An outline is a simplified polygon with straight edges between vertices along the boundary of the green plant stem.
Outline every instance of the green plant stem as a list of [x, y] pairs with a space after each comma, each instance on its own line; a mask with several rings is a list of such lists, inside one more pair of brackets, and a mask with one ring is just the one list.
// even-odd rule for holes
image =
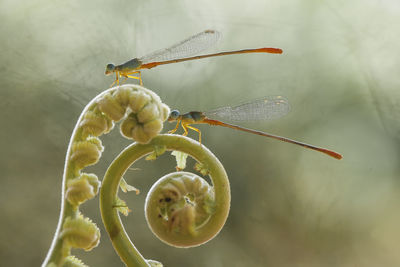
[[42, 264], [42, 267], [46, 266], [50, 263], [54, 263], [58, 266], [61, 265], [63, 259], [70, 254], [70, 248], [63, 248], [63, 241], [60, 235], [62, 228], [64, 222], [67, 217], [74, 217], [79, 214], [79, 210], [71, 205], [65, 198], [66, 185], [69, 180], [75, 177], [79, 176], [79, 171], [69, 159], [70, 159], [72, 151], [72, 146], [74, 142], [82, 140], [82, 130], [80, 127], [80, 123], [85, 115], [89, 110], [93, 110], [97, 104], [97, 100], [104, 95], [115, 89], [109, 89], [100, 94], [89, 103], [87, 105], [82, 112], [75, 127], [71, 136], [66, 156], [62, 184], [62, 188], [61, 207], [59, 219], [56, 231], [54, 235], [52, 243], [48, 252], [46, 258]]
[[130, 240], [123, 226], [117, 210], [113, 206], [117, 198], [117, 194], [120, 181], [125, 172], [135, 161], [152, 152], [158, 147], [166, 147], [167, 150], [177, 150], [188, 154], [208, 168], [215, 192], [215, 213], [202, 229], [201, 233], [195, 238], [200, 239], [209, 240], [220, 230], [225, 222], [229, 212], [230, 204], [230, 191], [229, 182], [225, 171], [222, 165], [216, 157], [206, 148], [195, 141], [189, 138], [177, 135], [160, 135], [152, 139], [149, 144], [139, 144], [135, 143], [126, 148], [113, 162], [108, 169], [105, 175], [100, 193], [100, 208], [103, 222], [115, 249], [122, 260], [128, 266], [149, 266]]

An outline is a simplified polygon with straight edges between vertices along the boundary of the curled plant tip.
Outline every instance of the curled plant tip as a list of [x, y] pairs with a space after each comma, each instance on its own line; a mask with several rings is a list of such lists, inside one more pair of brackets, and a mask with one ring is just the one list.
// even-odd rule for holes
[[62, 265], [62, 267], [89, 267], [89, 266], [85, 264], [79, 259], [74, 256], [70, 255], [72, 256], [67, 256]]
[[174, 151], [170, 154], [176, 157], [177, 166], [176, 167], [177, 171], [180, 171], [186, 168], [186, 162], [188, 155], [188, 154], [178, 151]]
[[120, 125], [120, 130], [122, 135], [127, 138], [133, 139], [140, 143], [147, 143], [154, 137], [159, 134], [162, 129], [163, 125], [162, 121], [159, 119], [155, 119], [151, 121], [147, 122], [143, 124], [138, 122], [137, 117], [134, 113], [130, 113], [127, 117]]
[[90, 135], [95, 136], [99, 136], [110, 131], [113, 128], [114, 124], [112, 120], [98, 111], [89, 111], [85, 113], [81, 122], [79, 125], [82, 129], [83, 133], [83, 135], [87, 136]]
[[126, 110], [110, 93], [105, 95], [101, 98], [98, 101], [98, 108], [111, 119], [118, 122], [119, 121], [124, 117]]
[[61, 237], [66, 245], [73, 248], [80, 248], [88, 251], [92, 249], [97, 246], [100, 240], [100, 231], [96, 225], [96, 224], [92, 222], [89, 218], [85, 218], [80, 214], [75, 218], [67, 217], [64, 223], [62, 228]]
[[146, 261], [150, 266], [151, 267], [163, 267], [163, 264], [160, 262], [153, 260], [146, 260]]
[[[168, 117], [170, 111], [168, 106], [162, 103], [160, 99], [156, 94], [149, 90], [139, 86], [125, 85], [126, 86], [121, 86], [112, 94], [107, 94], [104, 100], [99, 101], [99, 109], [114, 120], [118, 120], [122, 119], [128, 106], [131, 112], [123, 121], [120, 126], [120, 130], [123, 136], [127, 138], [133, 139], [138, 142], [144, 144], [148, 143], [154, 137], [159, 134], [163, 127], [163, 123]], [[108, 110], [108, 104], [110, 108], [116, 106], [120, 107], [115, 114]]]
[[151, 139], [151, 137], [150, 137], [144, 132], [143, 127], [142, 125], [138, 125], [137, 127], [133, 129], [132, 134], [132, 138], [138, 142], [144, 144], [148, 143]]
[[199, 172], [204, 176], [209, 174], [209, 170], [205, 165], [198, 162], [197, 162], [194, 167], [195, 170]]
[[[59, 222], [51, 246], [44, 262], [44, 267], [52, 262], [58, 266], [69, 253], [70, 247], [81, 247], [85, 249], [89, 249], [97, 244], [99, 238], [87, 236], [79, 232], [79, 228], [72, 230], [72, 225], [86, 222], [88, 226], [92, 225], [96, 229], [98, 228], [81, 218], [74, 218], [80, 204], [96, 195], [99, 187], [97, 177], [90, 175], [80, 175], [82, 169], [98, 162], [104, 149], [98, 137], [109, 132], [114, 126], [114, 122], [127, 118], [120, 127], [123, 135], [140, 143], [149, 143], [151, 139], [159, 134], [169, 114], [169, 107], [161, 102], [160, 98], [153, 92], [143, 87], [135, 85], [123, 85], [108, 89], [99, 95], [86, 106], [73, 132], [68, 149], [63, 177], [63, 196]], [[120, 212], [126, 213], [130, 210], [126, 207], [121, 207]], [[132, 187], [126, 186], [126, 190], [136, 190]], [[75, 232], [81, 236], [69, 235]], [[59, 237], [66, 236], [67, 241]], [[92, 231], [88, 229], [88, 235]]]
[[141, 123], [145, 123], [153, 120], [157, 117], [160, 117], [160, 114], [159, 109], [156, 104], [150, 103], [137, 113], [137, 117], [139, 122]]
[[141, 91], [136, 91], [131, 94], [129, 101], [129, 106], [133, 113], [137, 114], [140, 110], [142, 110], [145, 106], [146, 105], [151, 102], [151, 96], [147, 93], [144, 91], [143, 91], [139, 90]]
[[132, 88], [128, 87], [119, 87], [115, 92], [113, 95], [113, 96], [115, 99], [124, 109], [128, 107], [130, 100], [130, 99], [132, 92]]
[[149, 136], [153, 137], [155, 136], [162, 130], [163, 126], [163, 122], [159, 119], [155, 119], [155, 120], [150, 121], [143, 124], [143, 129], [144, 133], [145, 133]]
[[157, 181], [150, 190], [146, 200], [146, 218], [152, 231], [159, 239], [168, 244], [178, 247], [190, 247], [202, 244], [193, 243], [192, 238], [197, 236], [198, 232], [209, 219], [212, 214], [214, 202], [214, 192], [211, 186], [202, 178], [194, 174], [185, 172], [177, 172], [168, 174]]
[[120, 131], [123, 136], [127, 138], [132, 139], [133, 137], [133, 130], [137, 127], [138, 123], [138, 122], [134, 113], [130, 113], [127, 117], [120, 125]]
[[123, 175], [132, 168], [132, 164], [152, 153], [156, 148], [161, 146], [170, 151], [180, 151], [189, 155], [197, 161], [208, 167], [209, 171], [209, 177], [213, 186], [209, 185], [204, 179], [192, 173], [180, 172], [168, 174], [156, 182], [152, 187], [146, 199], [145, 212], [148, 224], [155, 235], [164, 242], [170, 245], [178, 247], [192, 247], [201, 245], [209, 241], [217, 235], [223, 227], [229, 214], [230, 202], [230, 190], [228, 177], [220, 161], [205, 146], [199, 146], [199, 143], [189, 138], [177, 135], [160, 135], [153, 138], [149, 144], [133, 143], [117, 156], [106, 172], [100, 192], [100, 208], [103, 222], [116, 251], [126, 266], [147, 266], [150, 262], [146, 260], [136, 248], [127, 234], [122, 223], [118, 209], [114, 205], [118, 197], [118, 189]]
[[86, 201], [94, 197], [98, 194], [100, 182], [95, 174], [82, 173], [79, 177], [68, 181], [67, 184], [66, 194], [66, 198], [73, 206], [77, 206]]
[[138, 124], [136, 128], [133, 129], [132, 134], [132, 138], [138, 142], [144, 144], [146, 144], [150, 142], [152, 138], [154, 138], [162, 129], [162, 122], [159, 120], [155, 120], [144, 124]]
[[145, 159], [150, 161], [152, 160], [156, 160], [157, 158], [158, 157], [165, 153], [166, 149], [166, 147], [164, 146], [160, 146], [156, 145], [155, 147], [154, 145], [154, 151], [145, 158]]
[[121, 178], [120, 185], [121, 190], [125, 193], [132, 191], [135, 191], [137, 196], [140, 192], [140, 190], [136, 188], [135, 187], [128, 184], [124, 178]]
[[84, 141], [77, 141], [72, 144], [71, 155], [70, 159], [75, 165], [79, 169], [83, 168], [97, 163], [100, 157], [103, 150], [103, 147], [101, 143], [100, 139], [96, 138], [95, 136]]

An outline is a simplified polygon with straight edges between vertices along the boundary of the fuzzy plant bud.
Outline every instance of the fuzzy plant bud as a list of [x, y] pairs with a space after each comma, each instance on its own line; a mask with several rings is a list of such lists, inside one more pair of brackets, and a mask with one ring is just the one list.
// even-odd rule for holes
[[158, 120], [153, 120], [139, 125], [133, 129], [132, 134], [132, 138], [138, 142], [143, 144], [147, 143], [161, 131], [163, 127], [161, 120], [157, 119]]
[[145, 123], [144, 125], [143, 123], [143, 130], [148, 136], [152, 136], [153, 137], [157, 135], [162, 129], [163, 128], [163, 124], [161, 120], [160, 119], [156, 119]]
[[78, 141], [73, 143], [72, 146], [71, 155], [70, 159], [75, 165], [79, 170], [90, 165], [97, 163], [100, 157], [103, 150], [103, 146], [102, 145], [100, 139], [96, 138], [95, 136], [84, 141]]
[[142, 110], [144, 106], [151, 102], [151, 96], [144, 91], [140, 90], [137, 90], [131, 94], [129, 101], [129, 106], [133, 113], [137, 113], [141, 110]]
[[[119, 102], [124, 104], [129, 103], [128, 105], [131, 112], [123, 121], [120, 126], [120, 130], [123, 136], [134, 139], [136, 141], [143, 144], [147, 143], [161, 131], [163, 127], [163, 122], [168, 118], [169, 112], [169, 107], [161, 102], [160, 98], [154, 93], [149, 90], [139, 86], [133, 88], [130, 94], [129, 94], [124, 91], [124, 93], [114, 94], [119, 96]], [[129, 96], [129, 102], [124, 98]], [[121, 99], [123, 95], [124, 99]], [[120, 88], [125, 88], [121, 86]]]
[[67, 184], [66, 194], [66, 198], [72, 205], [77, 206], [86, 201], [96, 196], [99, 190], [100, 183], [96, 175], [92, 174], [82, 173], [79, 177], [68, 181]]
[[133, 138], [133, 130], [137, 127], [138, 123], [136, 116], [134, 113], [130, 113], [125, 120], [121, 123], [120, 127], [120, 131], [123, 136], [127, 138]]
[[[168, 106], [162, 103], [160, 98], [153, 92], [143, 87], [135, 85], [122, 85], [113, 90], [102, 95], [97, 102], [97, 108], [107, 118], [113, 121], [119, 121], [124, 119], [120, 127], [122, 135], [128, 138], [133, 139], [140, 143], [147, 143], [161, 131], [163, 126], [163, 122], [168, 118], [170, 110]], [[82, 119], [81, 125], [85, 132], [91, 135], [98, 136], [106, 131], [104, 121], [89, 112]], [[127, 111], [130, 112], [128, 116], [126, 116]]]
[[111, 119], [114, 121], [119, 121], [124, 117], [126, 110], [111, 94], [107, 94], [102, 97], [102, 98], [98, 100], [98, 105], [99, 109]]
[[92, 249], [97, 246], [100, 240], [100, 231], [96, 225], [96, 224], [92, 222], [89, 218], [85, 218], [81, 215], [79, 215], [75, 218], [68, 217], [65, 221], [62, 228], [61, 237], [67, 245], [73, 248], [80, 248], [88, 251]]
[[130, 99], [132, 93], [132, 89], [128, 87], [120, 87], [114, 92], [113, 96], [120, 105], [124, 108], [125, 108], [129, 105]]
[[153, 103], [148, 103], [145, 107], [137, 113], [137, 117], [139, 122], [142, 123], [144, 123], [152, 120], [157, 117], [160, 117], [160, 114], [159, 109], [157, 105]]
[[99, 136], [110, 131], [113, 127], [113, 121], [111, 120], [100, 112], [90, 111], [88, 111], [84, 116], [80, 124], [80, 126], [85, 135]]

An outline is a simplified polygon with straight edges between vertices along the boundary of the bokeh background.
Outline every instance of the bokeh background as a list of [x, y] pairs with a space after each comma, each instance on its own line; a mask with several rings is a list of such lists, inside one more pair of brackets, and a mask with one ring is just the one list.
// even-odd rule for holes
[[[123, 196], [133, 211], [124, 221], [132, 240], [145, 257], [161, 261], [168, 266], [400, 266], [400, 196], [399, 154], [400, 142], [400, 56], [400, 2], [371, 0], [272, 1], [268, 0], [226, 1], [207, 0], [203, 1], [176, 0], [170, 1], [54, 1], [0, 0], [0, 122], [1, 127], [0, 178], [0, 257], [2, 266], [39, 266], [45, 257], [57, 224], [60, 205], [61, 178], [68, 141], [76, 120], [86, 103], [112, 83], [113, 78], [104, 76], [105, 65], [110, 62], [119, 63], [167, 46], [206, 29], [217, 29], [225, 35], [213, 51], [270, 46], [284, 49], [283, 55], [240, 55], [162, 66], [142, 73], [145, 86], [155, 91], [171, 107], [184, 111], [209, 109], [271, 95], [282, 95], [289, 99], [292, 111], [286, 116], [275, 121], [242, 124], [245, 126], [330, 148], [345, 155], [341, 161], [292, 145], [219, 127], [201, 126], [205, 145], [213, 151], [225, 166], [231, 181], [232, 193], [231, 211], [225, 227], [215, 239], [200, 247], [189, 249], [179, 249], [167, 246], [153, 236], [146, 224], [143, 212], [145, 194], [157, 178], [174, 170], [174, 159], [167, 155], [155, 163], [139, 162], [125, 177], [128, 182], [141, 189], [139, 197], [133, 193]], [[94, 220], [102, 230], [101, 244], [91, 252], [73, 251], [77, 256], [90, 266], [123, 266], [113, 249], [101, 222], [97, 198], [82, 206], [84, 214]], [[123, 139], [116, 128], [112, 133], [102, 139], [106, 149], [99, 164], [89, 169], [101, 177], [112, 160], [130, 141]], [[165, 124], [166, 131], [174, 126]]]

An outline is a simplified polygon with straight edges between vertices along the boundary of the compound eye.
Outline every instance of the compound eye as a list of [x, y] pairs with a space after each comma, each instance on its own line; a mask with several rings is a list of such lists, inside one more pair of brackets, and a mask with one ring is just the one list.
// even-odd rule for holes
[[180, 113], [178, 110], [175, 110], [171, 111], [171, 112], [168, 119], [169, 121], [173, 121], [175, 120], [179, 117]]
[[107, 63], [105, 74], [107, 75], [112, 73], [112, 71], [113, 73], [115, 69], [115, 65], [111, 63], [109, 63], [108, 65]]

